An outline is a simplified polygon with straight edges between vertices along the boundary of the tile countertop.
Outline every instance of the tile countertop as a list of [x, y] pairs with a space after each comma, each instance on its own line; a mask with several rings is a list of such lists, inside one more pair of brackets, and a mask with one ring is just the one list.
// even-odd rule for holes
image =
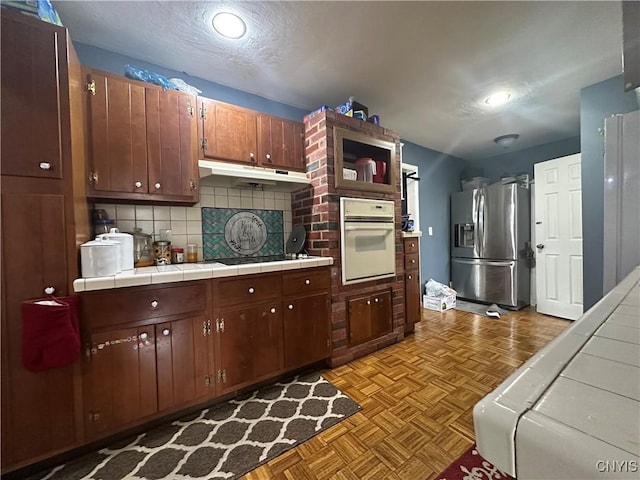
[[75, 293], [98, 290], [166, 283], [243, 275], [333, 265], [333, 257], [310, 257], [306, 259], [288, 260], [228, 266], [220, 263], [187, 263], [162, 266], [154, 266], [138, 268], [118, 274], [114, 276], [91, 278], [77, 278], [73, 283]]

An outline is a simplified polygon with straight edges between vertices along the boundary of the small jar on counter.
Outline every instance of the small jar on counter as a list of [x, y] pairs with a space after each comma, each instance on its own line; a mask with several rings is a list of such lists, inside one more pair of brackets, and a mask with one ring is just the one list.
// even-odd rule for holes
[[190, 263], [194, 263], [198, 262], [198, 258], [197, 245], [195, 244], [187, 244], [186, 261]]
[[184, 262], [184, 249], [181, 247], [172, 247], [171, 250], [171, 260], [173, 264], [179, 264]]

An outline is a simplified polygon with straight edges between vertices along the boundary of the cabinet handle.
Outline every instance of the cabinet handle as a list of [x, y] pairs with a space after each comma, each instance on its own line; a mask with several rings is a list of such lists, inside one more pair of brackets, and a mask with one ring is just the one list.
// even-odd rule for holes
[[415, 247], [415, 243], [411, 243], [411, 247]]
[[254, 160], [253, 159], [255, 158], [255, 154], [252, 152], [250, 152], [249, 155], [250, 159]]
[[161, 188], [161, 184], [159, 183], [155, 183], [154, 187], [155, 187], [156, 190], [159, 190]]
[[377, 303], [380, 301], [378, 300], [380, 299], [376, 298], [373, 300]]
[[142, 186], [142, 182], [138, 181], [136, 181], [134, 185], [137, 188], [141, 188]]
[[416, 263], [415, 259], [412, 259], [411, 262], [412, 264]]
[[413, 278], [412, 277], [410, 274], [408, 277], [409, 280]]
[[294, 307], [293, 304], [289, 304], [288, 307], [289, 310], [293, 310]]
[[266, 159], [270, 161], [271, 159], [271, 155], [269, 154], [267, 154], [265, 155]]
[[270, 310], [271, 313], [274, 314], [276, 313], [276, 308], [274, 307], [273, 306]]
[[55, 287], [51, 286], [47, 286], [49, 287], [45, 287], [44, 292], [44, 293], [48, 295], [52, 295], [55, 291]]
[[146, 340], [148, 338], [148, 334], [146, 332], [142, 332], [139, 336], [140, 339], [142, 340]]
[[371, 304], [371, 301], [369, 300], [367, 300], [366, 304], [369, 305]]
[[152, 308], [157, 308], [159, 304], [160, 303], [156, 300], [153, 300], [150, 304]]
[[50, 170], [52, 166], [51, 167], [51, 163], [47, 162], [40, 162], [39, 164], [39, 168], [43, 170]]
[[310, 279], [305, 279], [304, 283], [306, 284], [304, 285], [310, 285]]
[[252, 287], [251, 286], [248, 290], [249, 295], [250, 294], [253, 294], [255, 291], [256, 290]]
[[162, 330], [162, 334], [165, 336], [168, 336], [170, 333], [170, 329], [166, 328]]

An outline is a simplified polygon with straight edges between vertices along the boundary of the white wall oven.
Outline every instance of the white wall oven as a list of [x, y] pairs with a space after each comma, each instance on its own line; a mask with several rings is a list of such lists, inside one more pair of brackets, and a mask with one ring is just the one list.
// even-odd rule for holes
[[375, 200], [343, 197], [340, 199], [341, 217], [341, 247], [342, 281], [343, 285], [374, 280], [394, 276], [396, 271], [395, 266], [395, 207], [393, 201]]

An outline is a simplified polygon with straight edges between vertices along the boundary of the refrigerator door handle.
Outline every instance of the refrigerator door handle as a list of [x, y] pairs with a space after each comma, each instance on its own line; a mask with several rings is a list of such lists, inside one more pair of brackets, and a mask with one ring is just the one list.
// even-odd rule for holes
[[485, 247], [484, 242], [485, 238], [484, 231], [485, 231], [484, 224], [485, 195], [483, 189], [478, 189], [478, 199], [477, 206], [478, 210], [477, 214], [478, 224], [478, 231], [476, 237], [477, 253], [480, 258], [484, 257], [485, 253]]
[[486, 260], [470, 259], [454, 258], [453, 261], [457, 263], [463, 264], [476, 265], [482, 265], [504, 267], [510, 267], [514, 265], [516, 261], [514, 260], [498, 261]]

